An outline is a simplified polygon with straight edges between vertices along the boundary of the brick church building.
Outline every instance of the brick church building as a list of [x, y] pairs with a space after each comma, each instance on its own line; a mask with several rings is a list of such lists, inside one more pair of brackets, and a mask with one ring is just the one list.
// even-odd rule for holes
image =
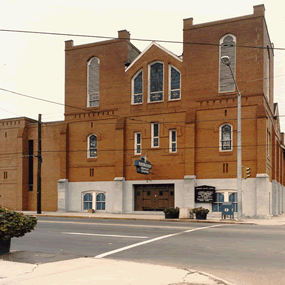
[[[254, 14], [196, 25], [192, 18], [184, 19], [183, 36], [183, 55], [176, 55], [154, 41], [141, 53], [130, 41], [130, 34], [125, 30], [119, 31], [117, 39], [75, 46], [72, 40], [65, 42], [65, 121], [42, 123], [42, 211], [86, 211], [91, 208], [99, 212], [114, 213], [144, 213], [163, 210], [166, 206], [193, 207], [202, 206], [208, 208], [213, 216], [220, 214], [222, 202], [232, 202], [237, 207], [237, 91], [228, 66], [221, 64], [221, 56], [229, 56], [233, 72], [241, 94], [242, 130], [242, 166], [250, 168], [251, 177], [242, 181], [242, 200], [244, 217], [267, 218], [284, 212], [284, 134], [280, 130], [278, 104], [274, 102], [273, 85], [274, 49], [269, 37], [264, 15], [264, 5], [254, 6]], [[37, 121], [24, 117], [0, 120], [1, 148], [1, 163], [0, 205], [16, 210], [36, 210], [37, 200], [37, 148], [38, 136]], [[201, 204], [195, 197], [195, 189], [214, 189], [215, 200]]]

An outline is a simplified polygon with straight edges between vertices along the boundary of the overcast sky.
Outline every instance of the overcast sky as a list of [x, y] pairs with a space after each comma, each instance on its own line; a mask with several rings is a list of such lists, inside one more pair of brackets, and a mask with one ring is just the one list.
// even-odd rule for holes
[[[252, 14], [254, 5], [265, 4], [266, 18], [271, 40], [276, 48], [285, 48], [284, 28], [285, 24], [285, 0], [266, 0], [262, 2], [250, 0], [231, 1], [217, 0], [201, 0], [153, 1], [148, 0], [140, 1], [109, 1], [83, 0], [79, 1], [55, 0], [44, 1], [38, 0], [0, 0], [1, 5], [0, 16], [0, 30], [19, 30], [45, 32], [117, 37], [117, 31], [125, 29], [130, 31], [132, 38], [159, 40], [182, 41], [183, 19], [193, 17], [195, 24]], [[43, 35], [0, 31], [0, 88], [64, 104], [64, 41], [73, 39], [75, 45], [99, 41], [101, 39], [65, 36]], [[43, 121], [63, 120], [64, 107], [19, 96], [6, 91], [0, 90], [0, 119], [23, 116], [37, 119], [39, 113], [43, 114]], [[275, 50], [275, 102], [279, 103], [280, 118], [282, 131], [285, 131], [285, 50], [281, 51]], [[182, 52], [182, 44], [169, 44], [159, 43], [179, 56]], [[150, 42], [131, 41], [142, 51], [148, 46]]]

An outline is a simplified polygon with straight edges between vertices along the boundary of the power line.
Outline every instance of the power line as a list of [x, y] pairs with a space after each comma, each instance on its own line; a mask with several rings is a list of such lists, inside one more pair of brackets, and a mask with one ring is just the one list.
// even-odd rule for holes
[[[129, 40], [138, 41], [151, 42], [155, 41], [156, 42], [168, 43], [183, 44], [196, 45], [217, 46], [221, 46], [221, 44], [206, 43], [188, 42], [177, 41], [167, 40], [142, 39], [138, 38], [119, 38], [107, 36], [89, 35], [77, 34], [69, 33], [47, 32], [38, 31], [22, 30], [4, 29], [0, 29], [0, 32], [12, 32], [17, 33], [38, 34], [42, 35], [63, 36], [80, 37], [91, 38], [95, 38], [104, 39], [115, 40], [119, 39], [124, 40]], [[236, 45], [236, 47], [244, 48], [259, 49], [266, 49], [281, 50], [285, 50], [285, 48], [270, 47], [256, 46], [252, 46]]]
[[[83, 108], [73, 106], [44, 99], [37, 97], [24, 94], [6, 89], [2, 88], [0, 88], [0, 90], [20, 96], [26, 97], [32, 99], [42, 101], [49, 103], [68, 107], [81, 110], [82, 111], [86, 111], [91, 114], [95, 113], [99, 113], [103, 111], [97, 110], [99, 111], [94, 111]], [[108, 115], [113, 116], [116, 118], [125, 118], [133, 121], [133, 123], [128, 123], [131, 124], [136, 124], [145, 123], [149, 124], [153, 121], [148, 121], [136, 118], [132, 118], [132, 116], [128, 117], [119, 116], [119, 115], [110, 114]], [[222, 118], [224, 119], [204, 120], [198, 120], [190, 121], [194, 123], [201, 122], [222, 121], [234, 121], [238, 119]], [[173, 123], [185, 123], [185, 121], [171, 121], [167, 122], [167, 121], [160, 122], [164, 124]], [[100, 122], [100, 124], [112, 125], [117, 123], [114, 123]], [[242, 120], [249, 119], [256, 119], [256, 117], [252, 117], [248, 118], [242, 118]], [[78, 123], [81, 121], [73, 121], [71, 122], [67, 122], [70, 123]], [[278, 115], [280, 116], [275, 116], [278, 117], [285, 117], [285, 115]], [[155, 114], [158, 116], [164, 114]], [[227, 99], [228, 98], [224, 98], [220, 100]], [[226, 108], [228, 107], [226, 106], [222, 106]], [[170, 115], [172, 114], [168, 113], [166, 114]], [[145, 115], [140, 115], [143, 116]]]

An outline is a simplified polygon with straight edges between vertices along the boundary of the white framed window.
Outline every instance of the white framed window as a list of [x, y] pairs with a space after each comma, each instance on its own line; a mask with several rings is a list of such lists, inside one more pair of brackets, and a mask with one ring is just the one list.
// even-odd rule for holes
[[181, 99], [181, 75], [179, 70], [175, 67], [171, 65], [169, 65], [169, 95], [168, 99], [171, 100], [177, 100]]
[[163, 101], [163, 95], [164, 75], [164, 64], [161, 62], [154, 62], [148, 66], [148, 77], [149, 81], [148, 92], [148, 102], [159, 102]]
[[174, 130], [169, 130], [169, 152], [172, 153], [176, 153], [177, 151], [177, 133], [176, 129], [172, 129]]
[[97, 136], [94, 134], [92, 134], [88, 136], [87, 143], [87, 150], [88, 148], [87, 157], [90, 158], [97, 158]]
[[232, 141], [232, 126], [229, 124], [224, 124], [220, 126], [220, 151], [231, 151], [233, 150]]
[[220, 93], [229, 92], [234, 92], [235, 90], [235, 85], [229, 67], [225, 65], [221, 62], [221, 58], [224, 56], [228, 56], [230, 59], [231, 64], [230, 65], [232, 70], [235, 77], [236, 65], [236, 39], [235, 35], [227, 34], [220, 39], [219, 48], [220, 49], [219, 56], [219, 91]]
[[221, 212], [222, 210], [222, 208], [221, 207], [223, 202], [233, 202], [234, 208], [234, 212], [237, 212], [238, 203], [237, 202], [237, 191], [235, 190], [217, 190], [215, 194], [215, 201], [217, 202], [212, 203], [212, 212]]
[[87, 66], [87, 107], [98, 107], [99, 105], [99, 85], [100, 85], [99, 81], [100, 77], [100, 62], [98, 58], [94, 57], [93, 57], [88, 61]]
[[104, 193], [100, 193], [96, 195], [96, 210], [105, 210], [106, 197]]
[[141, 132], [135, 132], [134, 135], [134, 154], [137, 155], [141, 154], [142, 152], [142, 143]]
[[101, 210], [105, 210], [106, 208], [106, 194], [102, 192], [98, 191], [87, 191], [82, 193], [82, 210], [84, 211], [88, 211], [88, 209]]
[[159, 123], [157, 122], [151, 124], [151, 147], [159, 147]]
[[143, 71], [141, 70], [137, 72], [132, 79], [132, 104], [142, 104], [143, 102]]

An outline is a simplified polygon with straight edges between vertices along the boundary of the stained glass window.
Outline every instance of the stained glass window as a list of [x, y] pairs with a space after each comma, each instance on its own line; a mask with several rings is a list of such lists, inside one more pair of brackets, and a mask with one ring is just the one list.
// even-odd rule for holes
[[99, 193], [96, 197], [96, 209], [99, 210], [105, 210], [105, 200], [106, 198], [104, 193]]
[[138, 103], [142, 103], [143, 87], [143, 73], [142, 71], [137, 74], [137, 75], [133, 80], [133, 103], [138, 104]]
[[163, 99], [163, 63], [156, 62], [150, 66], [150, 86], [149, 88], [150, 92], [150, 96], [149, 101], [151, 102], [162, 101]]
[[152, 147], [158, 147], [159, 145], [159, 123], [152, 123]]
[[171, 87], [170, 94], [170, 100], [180, 99], [180, 91], [181, 93], [180, 86], [180, 72], [176, 69], [173, 67], [171, 67], [170, 71], [171, 75], [170, 86]]
[[231, 150], [232, 148], [232, 130], [230, 125], [226, 124], [221, 127], [221, 150]]
[[99, 76], [100, 70], [99, 59], [95, 57], [92, 57], [88, 62], [88, 68], [87, 72], [88, 76], [88, 84], [87, 88], [88, 96], [88, 107], [98, 107], [99, 105]]
[[[231, 64], [230, 65], [233, 72], [233, 74], [235, 74], [236, 62], [236, 46], [235, 37], [231, 35], [227, 35], [220, 40], [220, 57], [227, 56], [231, 59], [230, 60]], [[229, 67], [220, 62], [220, 77], [219, 88], [220, 88], [219, 92], [231, 92], [235, 91], [235, 86]]]
[[141, 138], [141, 133], [139, 132], [135, 132], [135, 155], [140, 154], [141, 154], [141, 145], [142, 147]]
[[176, 152], [177, 150], [177, 134], [176, 130], [170, 130], [169, 133], [169, 151], [172, 152]]
[[89, 138], [89, 157], [97, 157], [97, 139], [96, 135], [91, 135]]

